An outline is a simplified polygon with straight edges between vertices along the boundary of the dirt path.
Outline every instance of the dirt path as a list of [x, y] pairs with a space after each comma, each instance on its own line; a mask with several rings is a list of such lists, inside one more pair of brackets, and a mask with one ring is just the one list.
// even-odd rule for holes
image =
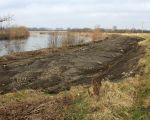
[[70, 49], [57, 52], [49, 52], [47, 55], [35, 56], [30, 55], [29, 57], [19, 56], [12, 60], [0, 60], [0, 92], [1, 94], [17, 90], [26, 89], [32, 89], [41, 90], [50, 93], [56, 93], [66, 89], [69, 89], [72, 85], [87, 84], [91, 83], [91, 80], [94, 76], [103, 72], [110, 68], [110, 69], [106, 77], [108, 77], [112, 80], [128, 75], [136, 74], [135, 73], [137, 70], [137, 63], [139, 59], [143, 53], [143, 49], [138, 46], [138, 42], [142, 38], [135, 38], [124, 36], [112, 36], [101, 42], [92, 43], [88, 45], [84, 45], [77, 48], [77, 47]]

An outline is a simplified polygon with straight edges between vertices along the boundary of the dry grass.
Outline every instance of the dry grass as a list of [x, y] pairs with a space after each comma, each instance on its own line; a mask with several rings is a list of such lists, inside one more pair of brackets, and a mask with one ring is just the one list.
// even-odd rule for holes
[[70, 46], [79, 45], [83, 44], [85, 42], [86, 38], [90, 38], [91, 36], [90, 37], [89, 33], [83, 32], [85, 33], [81, 32], [74, 32], [69, 31], [65, 32], [53, 32], [49, 33], [50, 35], [50, 42], [51, 40], [50, 44], [51, 46], [49, 47], [55, 48], [58, 44], [56, 44], [62, 42], [61, 45], [58, 46], [61, 47], [59, 46], [63, 47], [67, 47]]
[[3, 40], [7, 39], [5, 40], [16, 39], [23, 39], [28, 37], [29, 36], [29, 32], [27, 28], [25, 27], [17, 27], [13, 28], [9, 28], [5, 30], [0, 31], [0, 39], [5, 39]]
[[101, 28], [97, 27], [93, 30], [92, 38], [94, 42], [95, 41], [103, 40], [103, 30], [102, 32]]
[[22, 119], [35, 120], [63, 120], [65, 111], [67, 107], [70, 103], [70, 98], [65, 97], [61, 96], [56, 96], [54, 97], [50, 95], [35, 91], [29, 90], [25, 90], [27, 91], [22, 91], [14, 93], [10, 93], [5, 95], [1, 95], [0, 98], [0, 120], [18, 120]]
[[[123, 82], [118, 83], [114, 83], [107, 81], [103, 82], [102, 85], [101, 90], [101, 94], [98, 102], [93, 100], [95, 99], [91, 98], [89, 100], [92, 109], [97, 109], [97, 111], [96, 111], [90, 115], [92, 120], [115, 120], [119, 119], [120, 120], [126, 118], [126, 119], [130, 119], [131, 117], [127, 112], [133, 105], [135, 100], [136, 94], [136, 87], [138, 86], [137, 82], [135, 82], [133, 78], [129, 78], [128, 80], [124, 80]], [[130, 90], [129, 88], [130, 86]]]
[[59, 42], [59, 38], [61, 35], [61, 33], [59, 32], [51, 32], [50, 35], [51, 36], [50, 40], [51, 42], [50, 43], [50, 47], [53, 48], [57, 47], [57, 43]]
[[141, 46], [145, 46], [146, 48], [146, 54], [139, 62], [139, 66], [145, 66], [144, 72], [142, 76], [138, 75], [132, 78], [128, 78], [124, 80], [117, 83], [113, 83], [108, 81], [106, 81], [102, 83], [100, 99], [97, 103], [97, 101], [94, 102], [93, 98], [90, 98], [90, 105], [92, 105], [93, 109], [98, 109], [98, 110], [90, 115], [91, 119], [94, 120], [94, 119], [97, 120], [126, 120], [124, 119], [133, 120], [148, 120], [150, 116], [150, 110], [149, 112], [150, 104], [150, 88], [149, 90], [150, 84], [150, 63], [149, 65], [150, 57], [150, 36], [148, 35], [143, 35], [140, 37], [144, 37], [146, 40], [139, 43]]
[[[137, 94], [137, 90], [136, 90], [139, 85], [140, 84], [136, 81], [139, 79], [139, 76], [136, 76], [136, 80], [133, 78], [129, 78], [125, 80], [118, 83], [113, 83], [109, 81], [103, 81], [102, 84], [100, 91], [99, 99], [97, 99], [97, 96], [89, 96], [88, 91], [87, 93], [87, 88], [81, 87], [73, 87], [66, 95], [74, 96], [72, 98], [73, 101], [77, 101], [77, 99], [79, 103], [77, 104], [72, 104], [72, 107], [68, 110], [71, 111], [67, 113], [67, 117], [68, 115], [73, 117], [73, 120], [77, 119], [80, 120], [81, 118], [87, 120], [117, 120], [126, 119], [130, 119], [133, 117], [128, 112], [132, 107], [134, 105]], [[83, 114], [79, 116], [77, 110], [81, 112], [79, 113]], [[89, 88], [92, 89], [92, 88], [93, 87]]]
[[[84, 88], [80, 88], [80, 92], [82, 89], [82, 92], [78, 93], [79, 89], [73, 90], [69, 91], [74, 95], [77, 94], [82, 98], [78, 104], [81, 106], [78, 109], [78, 105], [74, 104], [72, 108], [70, 114], [74, 117], [73, 118], [73, 120], [78, 118], [79, 119], [81, 118], [87, 120], [138, 120], [149, 120], [150, 114], [149, 107], [150, 109], [150, 88], [149, 90], [150, 82], [150, 63], [149, 65], [150, 57], [150, 46], [150, 38], [149, 36], [145, 36], [141, 35], [147, 40], [139, 44], [146, 47], [146, 55], [139, 61], [139, 65], [142, 66], [146, 66], [144, 70], [144, 74], [142, 75], [137, 75], [134, 77], [127, 78], [116, 83], [108, 81], [103, 81], [100, 90], [100, 94], [98, 99], [97, 100], [97, 96], [89, 96], [88, 91], [87, 93], [88, 90]], [[79, 113], [75, 110], [81, 111], [82, 115], [76, 114], [74, 113]], [[93, 90], [92, 86], [90, 89]], [[84, 105], [86, 102], [86, 106]], [[75, 116], [72, 115], [77, 115]]]
[[[150, 106], [150, 88], [149, 90], [150, 82], [150, 62], [149, 64], [150, 58], [150, 36], [142, 36], [147, 40], [139, 44], [146, 47], [146, 55], [139, 62], [139, 66], [145, 66], [143, 75], [137, 75], [134, 77], [130, 77], [125, 79], [118, 82], [102, 81], [102, 86], [101, 84], [99, 98], [95, 96], [89, 96], [88, 91], [89, 87], [83, 86], [72, 87], [70, 91], [61, 92], [60, 94], [51, 96], [47, 94], [42, 93], [33, 91], [26, 92], [20, 91], [22, 92], [13, 93], [0, 96], [0, 109], [2, 112], [0, 112], [0, 117], [6, 116], [2, 113], [10, 113], [7, 115], [12, 116], [16, 115], [16, 117], [21, 116], [26, 117], [30, 119], [38, 119], [49, 120], [53, 119], [64, 120], [62, 119], [69, 120], [149, 120], [150, 114], [149, 108]], [[26, 109], [21, 109], [23, 114], [15, 114], [20, 110], [20, 106]], [[26, 106], [26, 105], [31, 106], [26, 108]], [[90, 91], [92, 88], [90, 86]], [[4, 112], [4, 107], [6, 111]], [[31, 114], [26, 114], [29, 112]], [[15, 112], [14, 114], [11, 113]]]
[[70, 45], [74, 45], [76, 41], [77, 35], [77, 33], [75, 32], [65, 32], [62, 37], [63, 37], [63, 41], [62, 46], [65, 47]]

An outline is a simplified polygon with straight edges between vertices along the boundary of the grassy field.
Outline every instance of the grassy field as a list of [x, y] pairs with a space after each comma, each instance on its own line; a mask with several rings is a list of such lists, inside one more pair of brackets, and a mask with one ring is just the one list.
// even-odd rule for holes
[[[56, 95], [46, 94], [41, 92], [33, 91], [34, 90], [19, 91], [15, 93], [11, 93], [3, 95], [0, 95], [0, 119], [4, 119], [8, 117], [12, 119], [16, 118], [20, 120], [22, 116], [29, 119], [35, 119], [40, 117], [42, 119], [47, 119], [70, 120], [149, 120], [150, 116], [150, 62], [149, 64], [150, 58], [150, 34], [141, 34], [137, 35], [146, 39], [138, 44], [145, 47], [146, 51], [145, 55], [139, 62], [139, 66], [144, 69], [143, 74], [139, 75], [138, 74], [134, 77], [129, 77], [124, 79], [118, 82], [111, 82], [108, 80], [102, 82], [102, 84], [99, 97], [95, 96], [90, 96], [87, 90], [91, 91], [92, 87], [89, 89], [84, 86], [80, 86], [74, 87], [69, 91], [62, 92]], [[5, 115], [1, 112], [4, 108], [7, 114]], [[10, 110], [14, 110], [18, 112], [11, 113]], [[19, 107], [25, 108], [21, 110]]]

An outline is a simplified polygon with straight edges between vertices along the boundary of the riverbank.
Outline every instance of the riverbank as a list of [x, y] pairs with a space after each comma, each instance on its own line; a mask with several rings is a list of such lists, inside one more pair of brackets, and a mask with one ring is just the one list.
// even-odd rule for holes
[[[0, 119], [13, 119], [15, 118], [20, 119], [57, 119], [62, 120], [64, 119], [69, 120], [70, 118], [79, 120], [86, 119], [84, 120], [111, 119], [131, 119], [136, 120], [140, 118], [148, 119], [148, 112], [147, 112], [149, 104], [148, 98], [149, 74], [149, 40], [148, 40], [139, 44], [139, 42], [144, 39], [137, 37], [119, 36], [113, 36], [103, 41], [68, 49], [44, 52], [45, 54], [40, 53], [34, 55], [25, 53], [19, 56], [8, 56], [1, 58], [0, 65], [0, 78], [2, 85], [0, 86], [1, 94], [7, 93], [7, 94], [0, 96]], [[111, 81], [103, 81], [102, 83], [100, 97], [98, 100], [88, 94], [88, 89], [91, 89], [91, 79], [105, 71], [109, 73], [102, 77]], [[52, 94], [45, 94], [48, 93], [57, 93], [61, 91], [64, 91], [56, 95]], [[144, 45], [146, 48], [146, 55], [143, 47]], [[145, 68], [144, 72], [140, 68]], [[26, 89], [35, 89], [33, 90], [24, 90]], [[8, 93], [9, 92], [16, 92], [14, 93]], [[70, 91], [65, 91], [70, 89]]]
[[[91, 83], [91, 79], [99, 73], [106, 71], [108, 67], [112, 67], [111, 68], [109, 73], [110, 74], [104, 77], [111, 77], [111, 79], [116, 79], [122, 76], [122, 72], [130, 72], [130, 68], [126, 65], [122, 66], [123, 60], [126, 64], [130, 59], [130, 55], [131, 57], [138, 55], [141, 50], [139, 48], [137, 43], [141, 40], [141, 38], [122, 36], [113, 35], [105, 40], [91, 43], [79, 46], [73, 47], [71, 49], [67, 48], [53, 49], [45, 49], [37, 51], [30, 52], [17, 54], [12, 54], [12, 55], [0, 58], [0, 74], [1, 78], [0, 81], [3, 85], [0, 85], [0, 89], [1, 93], [11, 92], [15, 90], [19, 90], [29, 88], [38, 90], [39, 89], [46, 92], [51, 93], [56, 93], [66, 89], [70, 89], [71, 85], [89, 84]], [[133, 74], [135, 73], [137, 68], [133, 68], [138, 60], [139, 58], [138, 56], [130, 65], [133, 70]]]
[[30, 34], [28, 30], [26, 29], [28, 28], [22, 27], [13, 27], [15, 28], [10, 28], [2, 30], [0, 30], [0, 40], [4, 40], [19, 39], [24, 39], [30, 36], [28, 35]]

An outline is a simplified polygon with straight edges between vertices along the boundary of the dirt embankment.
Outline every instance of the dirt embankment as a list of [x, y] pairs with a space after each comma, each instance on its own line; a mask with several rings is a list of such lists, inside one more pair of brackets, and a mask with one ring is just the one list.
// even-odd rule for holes
[[103, 72], [108, 71], [106, 76], [112, 80], [126, 76], [130, 75], [134, 75], [138, 69], [137, 65], [138, 61], [143, 53], [144, 53], [142, 48], [138, 46], [138, 42], [143, 39], [141, 38], [122, 36], [115, 36], [110, 37], [103, 41], [99, 42], [92, 43], [88, 45], [79, 46], [77, 47], [65, 50], [59, 50], [56, 52], [50, 52], [45, 55], [37, 56], [34, 53], [33, 57], [31, 54], [27, 57], [23, 57], [27, 54], [22, 54], [22, 58], [19, 56], [15, 57], [12, 61], [9, 56], [4, 59], [0, 59], [0, 93], [2, 94], [18, 90], [26, 89], [30, 89], [41, 90], [50, 93], [55, 93], [59, 92], [63, 90], [70, 89], [71, 86], [76, 85], [83, 84], [87, 84], [91, 83], [91, 79], [99, 74]]

